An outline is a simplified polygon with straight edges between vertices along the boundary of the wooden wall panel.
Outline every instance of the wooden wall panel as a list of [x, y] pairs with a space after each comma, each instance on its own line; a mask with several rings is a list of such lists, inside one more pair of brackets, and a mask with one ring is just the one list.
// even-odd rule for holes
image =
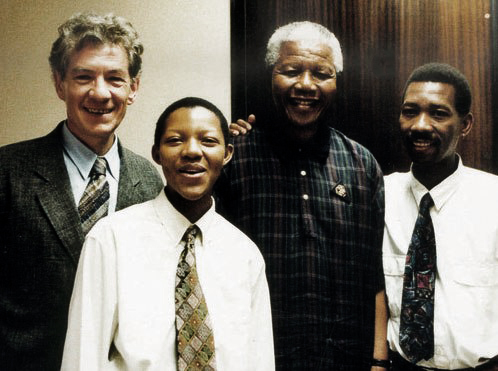
[[395, 28], [393, 12], [395, 9], [392, 2], [386, 1], [367, 1], [357, 0], [349, 1], [345, 0], [338, 3], [337, 11], [343, 14], [339, 23], [334, 25], [334, 32], [341, 42], [345, 61], [344, 72], [341, 78], [344, 89], [341, 96], [342, 118], [342, 126], [338, 124], [338, 128], [354, 139], [367, 146], [374, 154], [386, 173], [399, 167], [399, 154], [402, 149], [398, 141], [399, 135], [397, 129], [397, 115], [395, 107], [399, 107], [399, 98], [392, 87], [396, 80], [395, 65]]
[[263, 115], [271, 101], [268, 76], [262, 67], [266, 41], [276, 27], [297, 20], [310, 20], [322, 24], [335, 33], [342, 45], [345, 60], [344, 71], [338, 82], [339, 88], [335, 126], [370, 149], [379, 161], [385, 173], [408, 169], [409, 161], [404, 153], [399, 137], [398, 121], [400, 100], [404, 83], [412, 69], [426, 62], [436, 61], [448, 63], [460, 69], [468, 78], [471, 84], [474, 101], [473, 106], [476, 122], [474, 129], [461, 145], [460, 151], [467, 165], [489, 171], [493, 171], [493, 153], [492, 86], [491, 22], [496, 22], [491, 11], [492, 0], [314, 0], [307, 1], [286, 0], [232, 0], [232, 77], [233, 117], [245, 117], [248, 113], [255, 112]]
[[493, 128], [491, 90], [491, 31], [490, 3], [486, 0], [452, 0], [422, 1], [404, 0], [399, 2], [398, 22], [399, 36], [395, 42], [399, 49], [396, 55], [396, 68], [399, 77], [396, 84], [396, 90], [401, 92], [406, 79], [414, 68], [421, 64], [433, 61], [448, 63], [461, 70], [466, 76], [471, 84], [473, 101], [472, 109], [475, 117], [475, 125], [470, 135], [462, 141], [459, 150], [466, 164], [489, 171], [493, 171], [492, 144]]

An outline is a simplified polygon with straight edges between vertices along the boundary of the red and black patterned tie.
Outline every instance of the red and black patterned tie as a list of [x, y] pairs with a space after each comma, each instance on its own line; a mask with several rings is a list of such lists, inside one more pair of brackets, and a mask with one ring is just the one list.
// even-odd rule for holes
[[433, 223], [429, 212], [434, 203], [429, 193], [423, 196], [420, 205], [419, 212], [406, 258], [402, 299], [399, 336], [400, 346], [411, 363], [416, 363], [423, 359], [427, 360], [433, 357], [434, 351], [434, 294], [437, 266], [435, 237]]
[[82, 197], [79, 203], [78, 209], [82, 225], [83, 232], [85, 236], [97, 221], [108, 213], [109, 199], [109, 185], [105, 177], [107, 161], [102, 157], [97, 157], [90, 173], [90, 179], [86, 187]]

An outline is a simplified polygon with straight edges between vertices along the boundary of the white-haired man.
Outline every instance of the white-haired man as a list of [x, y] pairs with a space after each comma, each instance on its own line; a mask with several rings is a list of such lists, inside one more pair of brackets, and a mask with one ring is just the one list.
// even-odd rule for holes
[[[323, 26], [309, 22], [296, 22], [277, 29], [268, 42], [266, 63], [271, 72], [273, 111], [258, 119], [258, 125], [248, 134], [235, 139], [235, 152], [232, 163], [227, 167], [217, 190], [225, 215], [255, 241], [265, 257], [271, 298], [277, 370], [359, 370], [386, 365], [382, 360], [388, 355], [374, 352], [374, 331], [376, 300], [382, 301], [384, 285], [381, 258], [384, 205], [382, 174], [373, 156], [363, 147], [332, 128], [334, 117], [331, 107], [335, 97], [337, 76], [343, 69], [341, 47], [335, 36]], [[386, 330], [379, 319], [377, 328]], [[373, 363], [372, 356], [380, 359]]]

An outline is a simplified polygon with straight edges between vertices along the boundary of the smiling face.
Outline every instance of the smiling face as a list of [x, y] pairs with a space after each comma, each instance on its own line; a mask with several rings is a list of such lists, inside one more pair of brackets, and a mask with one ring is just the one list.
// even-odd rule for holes
[[135, 99], [138, 86], [138, 79], [132, 80], [127, 69], [129, 65], [126, 53], [121, 46], [104, 44], [102, 45], [88, 45], [77, 51], [71, 56], [66, 75], [63, 80], [57, 73], [54, 77], [57, 94], [66, 104], [67, 116], [67, 124], [70, 131], [97, 154], [105, 154], [114, 141], [114, 132], [125, 116], [127, 105], [132, 104]]
[[407, 88], [401, 110], [399, 121], [404, 143], [415, 166], [437, 166], [448, 170], [455, 166], [456, 158], [456, 148], [460, 137], [467, 135], [471, 128], [473, 120], [471, 113], [460, 117], [455, 108], [455, 90], [453, 86], [445, 83], [427, 82], [412, 82]]
[[189, 208], [201, 207], [201, 216], [211, 204], [211, 196], [213, 187], [223, 167], [231, 158], [233, 150], [232, 145], [226, 145], [221, 127], [220, 121], [214, 113], [203, 107], [196, 107], [188, 108], [182, 107], [172, 112], [166, 120], [163, 133], [158, 146], [153, 147], [152, 154], [156, 163], [161, 165], [167, 182], [166, 191], [169, 199], [177, 209], [182, 210], [177, 205], [185, 201], [190, 201]]
[[333, 101], [336, 91], [336, 73], [333, 62], [331, 47], [316, 41], [306, 40], [298, 42], [283, 42], [280, 51], [280, 56], [273, 69], [272, 76], [272, 88], [273, 98], [278, 111], [285, 115], [294, 130], [311, 130], [314, 134], [317, 122]]

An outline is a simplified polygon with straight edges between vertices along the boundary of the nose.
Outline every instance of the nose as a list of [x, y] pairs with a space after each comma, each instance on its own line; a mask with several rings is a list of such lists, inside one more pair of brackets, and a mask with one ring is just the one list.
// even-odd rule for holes
[[190, 139], [186, 141], [183, 150], [183, 156], [188, 158], [195, 159], [202, 156], [202, 151], [201, 146], [198, 140], [194, 138], [190, 138]]
[[111, 97], [111, 93], [109, 87], [104, 78], [98, 77], [100, 78], [95, 79], [93, 86], [90, 91], [90, 96], [95, 99], [99, 99], [103, 100], [112, 98]]
[[296, 85], [296, 88], [298, 88], [306, 90], [312, 90], [316, 88], [311, 71], [304, 71], [299, 77], [298, 81]]
[[432, 127], [429, 115], [425, 113], [421, 113], [414, 119], [412, 127], [411, 128], [412, 132], [414, 130], [423, 131], [432, 130]]

